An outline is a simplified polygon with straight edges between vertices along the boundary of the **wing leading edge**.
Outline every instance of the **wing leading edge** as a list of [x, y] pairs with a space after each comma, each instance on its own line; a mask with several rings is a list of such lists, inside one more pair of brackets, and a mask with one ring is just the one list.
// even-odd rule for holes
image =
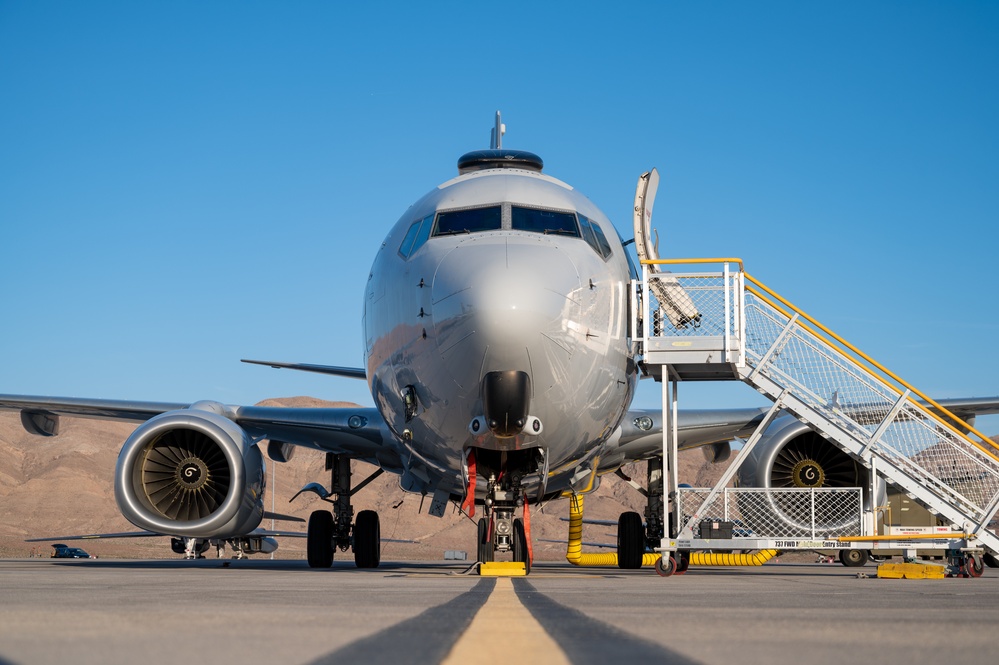
[[[759, 408], [679, 411], [677, 416], [678, 446], [680, 450], [724, 443], [736, 438], [750, 436], [769, 408]], [[621, 428], [622, 432], [618, 450], [630, 461], [641, 460], [661, 454], [663, 445], [662, 414], [660, 410], [630, 410]], [[971, 423], [976, 415], [990, 415], [999, 413], [999, 397], [980, 398], [952, 398], [937, 400], [938, 404], [965, 421]]]
[[377, 409], [360, 407], [307, 408], [287, 407], [227, 406], [207, 401], [191, 404], [15, 395], [0, 395], [0, 410], [19, 410], [24, 428], [34, 434], [51, 436], [58, 433], [60, 416], [129, 421], [139, 423], [164, 413], [189, 410], [210, 410], [225, 416], [241, 427], [254, 439], [310, 448], [320, 451], [345, 454], [397, 473], [402, 469], [401, 450]]

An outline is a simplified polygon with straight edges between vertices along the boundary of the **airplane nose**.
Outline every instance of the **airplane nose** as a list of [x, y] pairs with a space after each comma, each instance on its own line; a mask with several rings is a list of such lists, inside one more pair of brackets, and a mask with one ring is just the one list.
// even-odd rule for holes
[[[464, 386], [476, 384], [490, 371], [524, 371], [531, 375], [531, 355], [555, 352], [566, 357], [571, 356], [573, 344], [570, 327], [579, 317], [578, 296], [580, 281], [576, 267], [558, 244], [566, 239], [528, 238], [514, 236], [467, 238], [441, 259], [432, 287], [432, 310], [438, 349], [454, 379]], [[508, 251], [513, 244], [519, 245], [516, 251]]]
[[526, 372], [513, 370], [515, 371], [492, 371], [485, 374], [482, 383], [482, 402], [486, 424], [497, 437], [512, 437], [523, 430], [529, 417], [530, 403], [530, 378]]

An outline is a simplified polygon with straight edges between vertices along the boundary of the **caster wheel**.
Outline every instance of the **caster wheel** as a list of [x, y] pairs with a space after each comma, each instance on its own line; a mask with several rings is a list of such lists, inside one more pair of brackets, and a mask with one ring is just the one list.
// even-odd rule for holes
[[677, 566], [676, 560], [672, 555], [667, 558], [661, 557], [655, 562], [655, 569], [658, 575], [662, 577], [667, 577], [671, 576], [676, 572]]

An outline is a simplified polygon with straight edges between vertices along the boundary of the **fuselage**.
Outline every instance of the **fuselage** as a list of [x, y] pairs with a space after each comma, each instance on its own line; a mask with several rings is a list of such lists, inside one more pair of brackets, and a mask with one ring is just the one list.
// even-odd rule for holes
[[593, 203], [566, 184], [541, 173], [538, 167], [493, 168], [489, 160], [471, 161], [473, 168], [429, 192], [406, 211], [386, 237], [372, 267], [365, 295], [364, 331], [367, 377], [376, 406], [412, 458], [402, 484], [408, 490], [462, 492], [462, 465], [469, 448], [492, 454], [499, 464], [523, 464], [524, 486], [555, 492], [582, 481], [579, 467], [594, 469], [605, 443], [618, 426], [633, 397], [637, 375], [629, 332], [630, 281], [634, 271], [613, 225]]

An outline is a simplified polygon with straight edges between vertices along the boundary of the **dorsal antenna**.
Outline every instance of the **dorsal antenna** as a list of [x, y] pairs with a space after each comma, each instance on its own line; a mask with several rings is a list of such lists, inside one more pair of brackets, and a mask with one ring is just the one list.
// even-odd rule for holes
[[491, 130], [490, 149], [502, 149], [502, 137], [506, 130], [505, 126], [501, 120], [501, 115], [500, 111], [497, 111], [495, 117], [495, 127]]

